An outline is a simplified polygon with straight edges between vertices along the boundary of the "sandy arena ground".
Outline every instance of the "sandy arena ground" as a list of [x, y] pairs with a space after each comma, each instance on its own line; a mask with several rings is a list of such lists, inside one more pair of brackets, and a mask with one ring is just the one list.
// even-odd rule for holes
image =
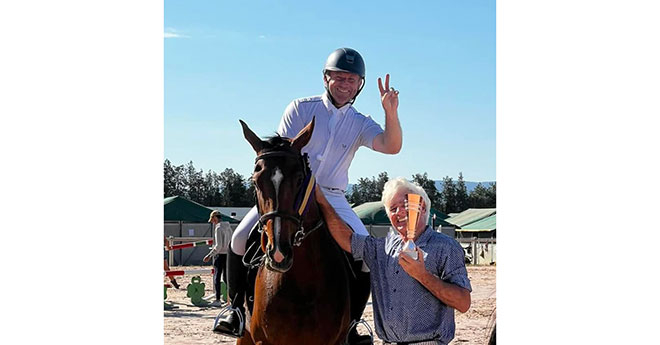
[[[218, 335], [211, 331], [214, 320], [221, 308], [211, 307], [195, 307], [187, 296], [185, 289], [190, 282], [191, 277], [187, 276], [176, 279], [181, 286], [180, 290], [168, 289], [167, 301], [177, 308], [164, 311], [164, 334], [165, 344], [219, 344], [226, 345], [235, 344], [235, 339]], [[496, 268], [492, 266], [468, 266], [468, 273], [472, 286], [472, 304], [470, 310], [464, 314], [456, 311], [456, 335], [450, 344], [487, 344], [487, 329], [488, 323], [496, 302], [495, 294], [496, 288]], [[374, 330], [372, 307], [370, 300], [364, 312], [363, 317]], [[202, 276], [202, 281], [205, 285], [205, 296], [213, 294], [212, 286], [212, 276]], [[374, 329], [375, 345], [382, 345], [382, 340], [377, 337]], [[360, 334], [367, 334], [363, 326], [359, 326]], [[207, 267], [184, 267], [188, 269], [209, 268]], [[176, 266], [170, 269], [177, 270]]]

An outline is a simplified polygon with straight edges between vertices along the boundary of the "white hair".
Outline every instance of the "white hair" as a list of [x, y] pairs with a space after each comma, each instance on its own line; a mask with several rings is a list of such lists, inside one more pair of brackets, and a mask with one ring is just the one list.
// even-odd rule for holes
[[388, 217], [391, 215], [389, 205], [392, 198], [396, 195], [399, 190], [404, 190], [411, 193], [418, 194], [422, 197], [426, 206], [426, 213], [422, 216], [427, 218], [425, 224], [428, 224], [431, 207], [431, 202], [427, 194], [423, 188], [417, 184], [413, 183], [402, 177], [397, 177], [397, 178], [387, 181], [384, 186], [382, 197], [381, 199], [385, 207]]

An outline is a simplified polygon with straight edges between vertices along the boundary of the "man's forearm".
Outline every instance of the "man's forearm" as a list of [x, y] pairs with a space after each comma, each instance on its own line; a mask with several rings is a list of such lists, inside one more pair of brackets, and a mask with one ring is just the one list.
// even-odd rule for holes
[[385, 148], [384, 153], [393, 154], [399, 153], [401, 149], [402, 145], [402, 132], [400, 124], [398, 117], [398, 110], [394, 110], [390, 112], [386, 112], [385, 121], [385, 129], [383, 133], [383, 147]]
[[341, 248], [345, 251], [351, 253], [351, 240], [352, 232], [351, 230], [338, 215], [332, 206], [327, 202], [317, 202], [320, 208], [331, 235]]
[[464, 313], [469, 309], [471, 302], [470, 292], [463, 288], [453, 284], [444, 282], [439, 278], [426, 271], [418, 280], [421, 284], [429, 290], [434, 296], [447, 305], [463, 313]]

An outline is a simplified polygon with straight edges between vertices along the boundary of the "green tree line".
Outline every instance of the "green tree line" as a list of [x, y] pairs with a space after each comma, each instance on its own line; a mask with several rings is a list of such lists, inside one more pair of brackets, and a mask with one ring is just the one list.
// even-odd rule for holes
[[192, 161], [185, 165], [174, 166], [167, 158], [164, 163], [164, 197], [176, 196], [180, 196], [206, 206], [217, 207], [250, 207], [255, 205], [254, 192], [254, 186], [249, 178], [245, 178], [240, 174], [228, 168], [219, 174], [211, 170], [206, 172], [196, 169]]
[[[487, 186], [485, 186], [480, 183], [469, 193], [468, 191], [461, 171], [456, 182], [449, 176], [444, 177], [442, 181], [443, 187], [443, 191], [438, 191], [434, 181], [428, 178], [428, 174], [425, 172], [422, 174], [413, 174], [411, 180], [419, 185], [426, 191], [432, 204], [432, 207], [445, 214], [461, 212], [469, 208], [496, 208], [496, 184], [492, 183]], [[389, 179], [387, 172], [381, 172], [378, 177], [366, 178], [359, 178], [351, 191], [346, 194], [348, 201], [353, 204], [358, 205], [367, 202], [376, 201], [380, 201], [384, 185]]]
[[[254, 186], [249, 177], [244, 177], [229, 167], [219, 174], [211, 170], [206, 172], [196, 169], [192, 161], [185, 165], [174, 166], [167, 158], [164, 163], [164, 197], [180, 196], [206, 206], [219, 207], [252, 207], [255, 203], [255, 193]], [[433, 180], [428, 178], [428, 173], [412, 175], [412, 180], [423, 188], [427, 193], [434, 208], [444, 213], [455, 213], [463, 211], [469, 208], [496, 208], [496, 187], [495, 182], [485, 186], [480, 183], [472, 191], [468, 192], [461, 172], [455, 182], [450, 176], [443, 177], [443, 191], [438, 191]], [[368, 202], [381, 200], [384, 185], [389, 179], [387, 172], [380, 172], [377, 177], [366, 178], [359, 178], [357, 182], [346, 196], [349, 202], [356, 205]]]

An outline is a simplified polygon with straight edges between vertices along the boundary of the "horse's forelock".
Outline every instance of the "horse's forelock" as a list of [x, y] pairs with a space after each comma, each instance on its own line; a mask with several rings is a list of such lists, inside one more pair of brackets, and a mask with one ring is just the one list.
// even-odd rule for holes
[[268, 137], [266, 138], [264, 147], [266, 150], [287, 149], [291, 148], [291, 142], [289, 138], [283, 137], [279, 135], [275, 135], [275, 136]]

